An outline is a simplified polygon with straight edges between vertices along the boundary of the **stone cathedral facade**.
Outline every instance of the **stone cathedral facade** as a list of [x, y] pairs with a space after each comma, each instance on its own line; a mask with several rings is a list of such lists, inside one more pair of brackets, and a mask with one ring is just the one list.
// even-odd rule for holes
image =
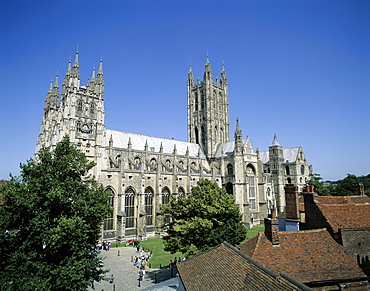
[[105, 125], [103, 65], [101, 61], [97, 72], [93, 70], [92, 76], [85, 85], [81, 85], [80, 80], [78, 53], [76, 53], [74, 63], [70, 62], [60, 90], [58, 77], [50, 86], [46, 97], [40, 131], [36, 146], [36, 152], [44, 145], [53, 148], [65, 135], [69, 135], [71, 141], [90, 159], [96, 163], [92, 173], [110, 193], [109, 203], [114, 207], [110, 217], [106, 218], [102, 227], [102, 238], [117, 241], [134, 238], [145, 239], [149, 236], [161, 235], [160, 205], [169, 203], [170, 195], [186, 196], [199, 179], [211, 179], [233, 196], [240, 209], [246, 227], [257, 225], [268, 215], [269, 208], [276, 206], [279, 213], [284, 213], [285, 209], [284, 185], [293, 183], [302, 188], [312, 172], [312, 168], [308, 163], [301, 147], [284, 149], [279, 143], [275, 135], [268, 151], [262, 152], [254, 149], [249, 137], [244, 138], [237, 119], [234, 140], [230, 141], [228, 105], [228, 80], [223, 64], [219, 80], [213, 78], [210, 63], [207, 56], [203, 78], [195, 81], [191, 67], [188, 73], [187, 83], [188, 93], [188, 142], [107, 129]]

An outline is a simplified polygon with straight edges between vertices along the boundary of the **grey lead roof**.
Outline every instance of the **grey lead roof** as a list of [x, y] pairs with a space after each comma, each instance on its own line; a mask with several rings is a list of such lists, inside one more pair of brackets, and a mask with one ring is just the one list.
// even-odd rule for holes
[[106, 131], [105, 144], [107, 147], [112, 136], [113, 143], [113, 147], [120, 148], [127, 148], [130, 139], [132, 149], [139, 150], [144, 150], [147, 142], [148, 147], [148, 151], [155, 152], [160, 152], [161, 143], [163, 148], [163, 153], [169, 154], [173, 154], [175, 146], [178, 155], [186, 155], [187, 148], [189, 152], [189, 156], [193, 157], [197, 157], [200, 151], [200, 158], [205, 158], [205, 154], [198, 144], [175, 140], [155, 137], [133, 133], [124, 132], [115, 130], [107, 129]]
[[[296, 162], [300, 148], [301, 147], [295, 147], [293, 148], [283, 149], [284, 163], [292, 163]], [[263, 164], [265, 164], [269, 162], [269, 151], [259, 152], [259, 158]]]
[[[229, 156], [234, 155], [234, 152], [235, 142], [230, 142], [226, 143], [220, 144], [216, 152], [216, 157]], [[244, 149], [244, 153], [249, 154], [253, 154], [254, 152], [254, 150], [251, 142], [249, 137], [248, 135], [246, 139], [242, 141]]]

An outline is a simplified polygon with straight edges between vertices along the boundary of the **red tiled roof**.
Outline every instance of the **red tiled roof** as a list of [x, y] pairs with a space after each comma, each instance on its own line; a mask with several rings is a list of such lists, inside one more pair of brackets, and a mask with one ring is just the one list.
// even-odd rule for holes
[[11, 181], [4, 180], [0, 180], [0, 185], [4, 185], [10, 182]]
[[363, 195], [359, 196], [316, 196], [315, 199], [316, 203], [325, 204], [370, 204], [370, 197]]
[[325, 204], [317, 203], [318, 208], [319, 208], [323, 215], [330, 225], [334, 232], [338, 232], [340, 228], [349, 228], [366, 227], [370, 227], [370, 204]]
[[252, 258], [275, 272], [279, 272], [284, 271], [289, 275], [305, 283], [333, 280], [342, 280], [365, 277], [364, 273], [360, 269], [352, 258], [344, 251], [343, 247], [336, 243], [325, 229], [320, 229], [316, 230], [278, 232], [280, 245], [274, 247], [271, 242], [264, 233], [260, 233], [252, 240], [247, 241], [240, 246], [241, 252], [251, 253]]
[[311, 290], [300, 282], [284, 274], [278, 276], [270, 270], [256, 262], [232, 246], [226, 243], [223, 243], [218, 246], [177, 264], [178, 271], [181, 281], [187, 291], [195, 290], [200, 291], [218, 290], [222, 291], [235, 290]]

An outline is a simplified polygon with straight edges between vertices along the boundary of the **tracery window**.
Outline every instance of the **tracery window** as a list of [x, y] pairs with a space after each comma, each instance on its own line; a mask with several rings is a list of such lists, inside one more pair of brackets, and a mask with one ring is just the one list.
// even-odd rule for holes
[[132, 188], [128, 188], [125, 192], [125, 198], [124, 196], [125, 202], [125, 206], [124, 206], [126, 218], [126, 228], [130, 228], [134, 227], [134, 214], [135, 210], [134, 206], [135, 202], [135, 194], [133, 189]]
[[146, 224], [149, 225], [153, 225], [153, 191], [151, 188], [147, 188], [145, 191], [144, 196], [144, 200], [146, 216]]
[[107, 218], [104, 219], [103, 228], [105, 230], [112, 230], [114, 229], [113, 224], [114, 219], [113, 218], [114, 200], [114, 193], [112, 189], [111, 188], [107, 188], [106, 191], [109, 192], [108, 200], [108, 204], [112, 207], [110, 211], [110, 213]]
[[[170, 192], [168, 188], [166, 186], [162, 191], [162, 205], [168, 205], [170, 197]], [[170, 217], [169, 216], [165, 214], [165, 218], [164, 222], [167, 223], [171, 222], [170, 221]]]
[[183, 188], [181, 186], [178, 191], [178, 195], [180, 198], [184, 198], [185, 196], [185, 192]]
[[251, 209], [256, 209], [256, 195], [255, 176], [255, 170], [253, 166], [254, 165], [248, 164], [250, 165], [247, 165], [246, 173], [247, 175], [249, 200]]

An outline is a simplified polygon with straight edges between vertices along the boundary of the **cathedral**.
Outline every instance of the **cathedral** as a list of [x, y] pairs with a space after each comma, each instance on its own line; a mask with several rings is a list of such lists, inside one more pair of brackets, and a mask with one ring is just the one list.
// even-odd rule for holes
[[213, 77], [210, 63], [207, 56], [203, 77], [195, 80], [190, 66], [187, 79], [188, 117], [187, 142], [108, 129], [105, 125], [103, 64], [101, 60], [97, 72], [93, 69], [92, 75], [84, 86], [80, 82], [78, 51], [73, 62], [69, 62], [60, 93], [58, 77], [51, 83], [45, 101], [40, 131], [36, 145], [36, 152], [43, 146], [54, 148], [64, 135], [69, 135], [71, 141], [90, 159], [97, 163], [91, 172], [110, 194], [109, 201], [113, 210], [110, 216], [104, 219], [102, 227], [102, 239], [117, 241], [134, 238], [143, 240], [150, 236], [163, 235], [160, 205], [169, 203], [170, 195], [183, 197], [189, 194], [199, 179], [210, 179], [233, 195], [236, 203], [239, 207], [246, 227], [252, 227], [260, 224], [274, 206], [282, 216], [285, 210], [284, 184], [296, 184], [301, 190], [312, 173], [312, 167], [308, 164], [302, 147], [283, 148], [275, 135], [268, 151], [260, 152], [254, 149], [248, 136], [244, 139], [237, 119], [233, 142], [230, 139], [228, 105], [228, 82], [224, 64], [222, 67], [219, 80]]

